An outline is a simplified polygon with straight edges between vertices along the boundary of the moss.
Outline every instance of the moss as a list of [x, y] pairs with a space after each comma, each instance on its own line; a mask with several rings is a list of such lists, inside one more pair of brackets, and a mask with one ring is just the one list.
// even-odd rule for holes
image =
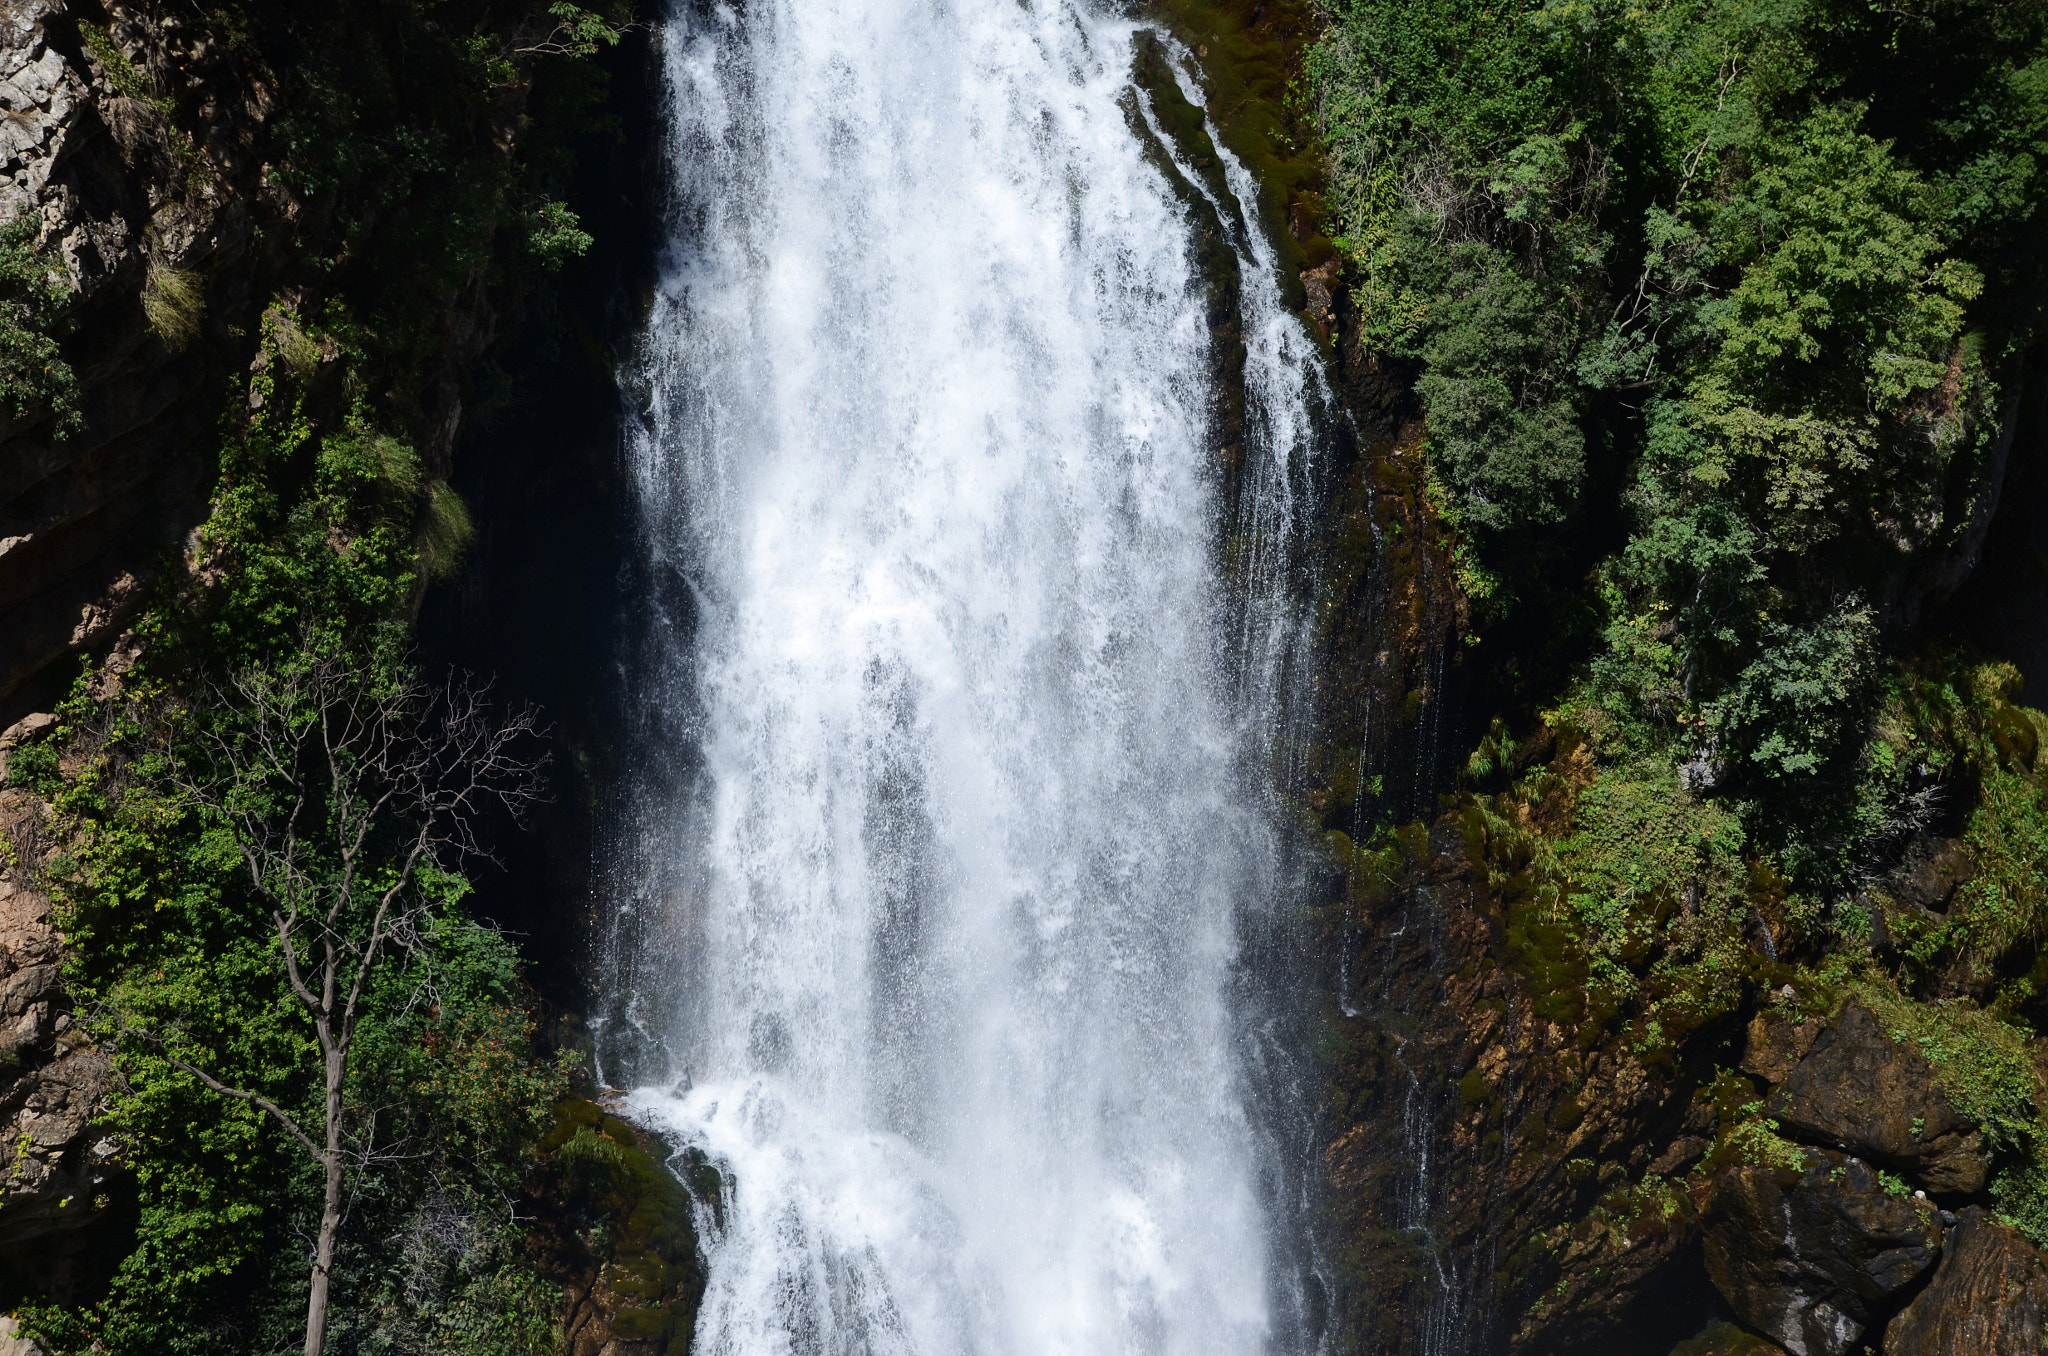
[[2031, 1034], [1959, 998], [1929, 1003], [1909, 1000], [1888, 985], [1867, 980], [1854, 986], [1854, 995], [1868, 1005], [1894, 1039], [1922, 1053], [1934, 1067], [1938, 1081], [1952, 1102], [1981, 1127], [1991, 1144], [2009, 1150], [2024, 1150], [2048, 1141], [2048, 1128], [2041, 1123], [2040, 1110], [2044, 1100], [2035, 1074]]
[[1209, 109], [1226, 145], [1260, 184], [1265, 230], [1281, 252], [1289, 306], [1301, 310], [1307, 299], [1298, 275], [1338, 255], [1328, 236], [1323, 160], [1308, 111], [1297, 93], [1307, 47], [1322, 26], [1315, 6], [1306, 0], [1249, 3], [1245, 0], [1161, 0], [1156, 8], [1170, 29], [1197, 57]]
[[570, 1098], [557, 1105], [554, 1123], [542, 1142], [542, 1150], [560, 1176], [560, 1190], [570, 1222], [587, 1235], [604, 1241], [599, 1255], [585, 1259], [582, 1266], [601, 1269], [618, 1304], [609, 1317], [613, 1331], [621, 1340], [666, 1342], [670, 1352], [686, 1351], [705, 1284], [694, 1225], [694, 1195], [716, 1204], [721, 1181], [700, 1159], [684, 1158], [689, 1183], [678, 1177], [663, 1144], [584, 1098]]

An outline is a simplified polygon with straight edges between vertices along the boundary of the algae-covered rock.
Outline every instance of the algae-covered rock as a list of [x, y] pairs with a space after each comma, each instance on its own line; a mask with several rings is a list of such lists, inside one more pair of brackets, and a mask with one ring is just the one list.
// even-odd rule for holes
[[1982, 1190], [1989, 1174], [1978, 1129], [1955, 1108], [1941, 1088], [1933, 1065], [1916, 1051], [1892, 1041], [1866, 1006], [1851, 1002], [1813, 1045], [1769, 1102], [1769, 1110], [1786, 1136], [1854, 1153], [1906, 1175], [1933, 1193], [1968, 1195]]
[[1887, 1326], [1882, 1349], [1884, 1356], [2034, 1356], [2043, 1349], [2044, 1314], [2048, 1314], [2048, 1260], [2014, 1230], [1990, 1221], [1979, 1208], [1962, 1211], [1961, 1221], [1948, 1235], [1941, 1264], [1930, 1284]]
[[[704, 1283], [690, 1191], [671, 1169], [671, 1149], [659, 1138], [586, 1099], [572, 1098], [558, 1106], [556, 1124], [541, 1146], [552, 1170], [546, 1205], [556, 1227], [556, 1267], [566, 1276], [569, 1305], [565, 1323], [568, 1356], [679, 1356], [688, 1351]], [[715, 1173], [698, 1188], [716, 1200]]]
[[1736, 1167], [1713, 1179], [1702, 1214], [1707, 1268], [1717, 1289], [1741, 1322], [1773, 1339], [1793, 1356], [1846, 1356], [1891, 1300], [1934, 1265], [1941, 1245], [1941, 1229], [1933, 1209], [1889, 1189], [1869, 1164], [1842, 1154], [1813, 1150], [1803, 1171], [1772, 1167]]

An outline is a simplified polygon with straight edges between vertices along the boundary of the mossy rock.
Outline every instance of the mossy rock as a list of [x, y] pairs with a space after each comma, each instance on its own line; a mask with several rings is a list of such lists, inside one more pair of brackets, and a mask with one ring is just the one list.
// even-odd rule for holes
[[1786, 1356], [1780, 1347], [1729, 1322], [1722, 1321], [1714, 1324], [1700, 1335], [1680, 1343], [1671, 1351], [1670, 1356]]
[[658, 1352], [687, 1352], [705, 1282], [694, 1222], [697, 1197], [718, 1209], [721, 1183], [715, 1171], [698, 1158], [685, 1158], [686, 1185], [671, 1166], [674, 1156], [662, 1140], [583, 1098], [570, 1098], [557, 1105], [555, 1122], [540, 1146], [556, 1177], [558, 1197], [578, 1236], [595, 1244], [581, 1259], [585, 1275], [580, 1303], [597, 1310], [597, 1323], [619, 1341], [653, 1344]]

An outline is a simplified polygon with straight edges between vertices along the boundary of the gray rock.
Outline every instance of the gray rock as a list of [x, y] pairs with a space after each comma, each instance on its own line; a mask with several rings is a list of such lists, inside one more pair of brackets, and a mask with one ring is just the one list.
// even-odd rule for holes
[[[94, 1125], [116, 1087], [116, 1075], [105, 1055], [86, 1041], [70, 1021], [61, 980], [62, 944], [51, 919], [49, 901], [17, 880], [0, 878], [0, 1261], [44, 1288], [60, 1286], [76, 1248], [69, 1245], [104, 1209], [119, 1150], [101, 1151]], [[0, 831], [17, 834], [24, 818], [40, 811], [22, 792], [0, 793]]]
[[12, 1315], [0, 1316], [0, 1356], [45, 1356], [41, 1346], [22, 1334], [20, 1321]]
[[1714, 1284], [1742, 1323], [1776, 1341], [1792, 1356], [1844, 1356], [1854, 1350], [1886, 1303], [1936, 1264], [1943, 1232], [1932, 1210], [1886, 1191], [1869, 1163], [1833, 1151], [1809, 1150], [1804, 1171], [1759, 1167], [1729, 1168], [1713, 1180], [1702, 1216], [1705, 1258]]

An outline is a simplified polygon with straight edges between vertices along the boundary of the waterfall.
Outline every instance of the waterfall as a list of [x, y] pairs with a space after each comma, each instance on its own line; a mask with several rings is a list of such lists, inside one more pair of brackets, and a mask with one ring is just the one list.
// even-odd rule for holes
[[[1230, 505], [1212, 434], [1211, 332], [1190, 245], [1190, 202], [1158, 162], [1145, 96], [1132, 88], [1133, 20], [1076, 0], [714, 0], [673, 9], [661, 32], [670, 132], [671, 240], [634, 377], [630, 439], [648, 617], [631, 676], [643, 741], [617, 833], [604, 1077], [639, 1084], [634, 1109], [718, 1166], [729, 1188], [702, 1220], [710, 1276], [695, 1343], [705, 1356], [1222, 1354], [1296, 1346], [1279, 1217], [1234, 986], [1247, 912], [1270, 908], [1285, 871], [1270, 771], [1294, 627], [1288, 564], [1319, 390], [1313, 341], [1280, 306], [1241, 167], [1230, 163], [1250, 414], [1243, 506]], [[1253, 561], [1226, 578], [1219, 541], [1249, 540]]]

